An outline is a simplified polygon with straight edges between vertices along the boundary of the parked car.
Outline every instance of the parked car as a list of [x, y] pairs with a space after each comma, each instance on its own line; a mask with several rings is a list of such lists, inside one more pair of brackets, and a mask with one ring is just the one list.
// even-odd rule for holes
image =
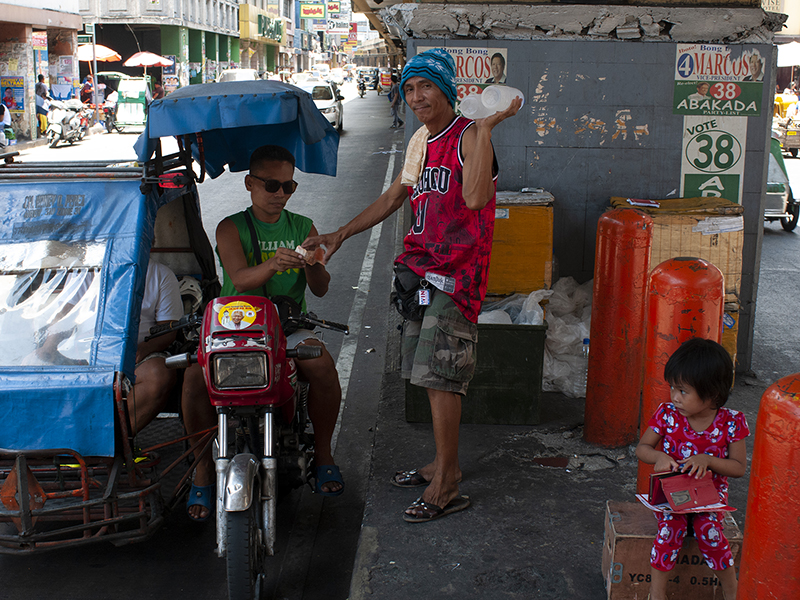
[[768, 221], [780, 220], [782, 228], [786, 231], [791, 232], [796, 228], [800, 214], [800, 206], [793, 196], [781, 151], [780, 134], [773, 130], [770, 150], [764, 218]]
[[297, 85], [302, 89], [310, 93], [315, 104], [320, 111], [333, 126], [340, 132], [342, 131], [343, 121], [343, 108], [342, 101], [345, 98], [340, 94], [336, 85], [320, 79], [316, 80], [307, 80]]
[[216, 81], [219, 82], [235, 81], [254, 80], [260, 79], [258, 71], [254, 69], [226, 69], [221, 72]]

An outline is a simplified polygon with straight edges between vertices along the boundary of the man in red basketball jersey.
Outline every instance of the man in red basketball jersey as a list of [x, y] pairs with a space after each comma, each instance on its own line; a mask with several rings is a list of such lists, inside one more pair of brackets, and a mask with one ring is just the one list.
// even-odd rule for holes
[[303, 247], [326, 246], [326, 263], [346, 239], [381, 222], [397, 210], [408, 197], [416, 218], [404, 241], [405, 251], [394, 261], [398, 281], [411, 281], [407, 296], [416, 302], [416, 314], [404, 321], [402, 346], [403, 376], [413, 384], [426, 388], [431, 407], [436, 453], [434, 460], [420, 469], [396, 472], [391, 482], [398, 487], [427, 486], [421, 497], [403, 512], [407, 522], [426, 522], [469, 507], [469, 500], [458, 492], [462, 473], [457, 459], [461, 401], [474, 371], [478, 313], [485, 296], [494, 223], [496, 164], [491, 139], [492, 128], [518, 111], [523, 101], [516, 98], [508, 109], [476, 122], [456, 115], [454, 107], [456, 100], [455, 67], [452, 57], [442, 49], [433, 49], [414, 56], [403, 70], [399, 93], [423, 125], [410, 141], [404, 171], [380, 197], [355, 218], [335, 232], [308, 238]]

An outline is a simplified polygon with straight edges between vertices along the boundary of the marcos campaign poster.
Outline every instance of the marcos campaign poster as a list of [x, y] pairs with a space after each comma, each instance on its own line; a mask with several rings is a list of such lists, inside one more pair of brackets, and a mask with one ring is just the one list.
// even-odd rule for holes
[[674, 83], [673, 114], [705, 116], [760, 116], [765, 62], [758, 49], [745, 47], [737, 47], [735, 56], [730, 45], [698, 44], [678, 44], [676, 55]]
[[[505, 84], [507, 73], [507, 48], [500, 48], [440, 47], [451, 55], [455, 61], [457, 92], [459, 101], [471, 93], [479, 94], [488, 86], [494, 84]], [[434, 47], [418, 47], [419, 54]]]

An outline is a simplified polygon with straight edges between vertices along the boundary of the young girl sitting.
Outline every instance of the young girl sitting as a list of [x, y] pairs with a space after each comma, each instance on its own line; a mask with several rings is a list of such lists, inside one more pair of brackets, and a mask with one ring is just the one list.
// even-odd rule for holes
[[[710, 471], [721, 502], [727, 504], [728, 486], [726, 477], [740, 477], [745, 474], [747, 458], [744, 438], [750, 434], [744, 414], [724, 407], [733, 381], [733, 364], [726, 350], [716, 342], [694, 337], [686, 342], [669, 358], [663, 375], [670, 386], [670, 402], [661, 404], [652, 418], [636, 449], [636, 455], [642, 462], [655, 465], [654, 472], [681, 471], [700, 479]], [[670, 571], [674, 568], [691, 517], [695, 537], [706, 562], [720, 580], [725, 599], [736, 599], [737, 583], [730, 546], [723, 533], [723, 512], [680, 514], [666, 512], [657, 514], [658, 530], [651, 554], [651, 583], [650, 596], [652, 600], [666, 600], [666, 587]]]

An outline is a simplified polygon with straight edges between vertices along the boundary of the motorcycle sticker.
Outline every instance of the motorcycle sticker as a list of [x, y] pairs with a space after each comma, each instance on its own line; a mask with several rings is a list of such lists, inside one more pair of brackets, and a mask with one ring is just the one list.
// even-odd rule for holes
[[247, 302], [235, 301], [219, 307], [217, 314], [218, 320], [220, 325], [228, 329], [234, 330], [245, 329], [252, 325], [255, 320], [258, 309]]

